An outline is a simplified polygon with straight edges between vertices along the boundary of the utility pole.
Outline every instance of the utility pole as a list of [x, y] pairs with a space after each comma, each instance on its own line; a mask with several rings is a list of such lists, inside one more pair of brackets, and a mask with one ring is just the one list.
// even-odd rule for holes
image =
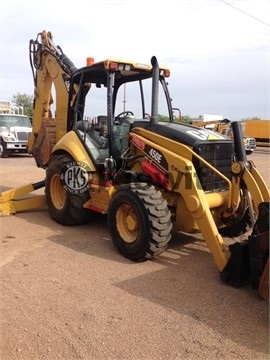
[[123, 110], [125, 113], [126, 109], [126, 83], [124, 83], [124, 93], [123, 106]]

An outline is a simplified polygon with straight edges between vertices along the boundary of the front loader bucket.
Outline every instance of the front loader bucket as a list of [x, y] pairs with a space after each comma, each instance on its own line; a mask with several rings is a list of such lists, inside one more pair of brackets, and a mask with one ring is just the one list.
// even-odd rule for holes
[[[8, 190], [0, 194], [0, 216], [5, 216], [14, 214], [17, 212], [24, 211], [45, 206], [46, 204], [45, 195], [31, 195], [32, 192], [41, 188], [44, 187], [45, 183], [44, 181], [40, 181], [35, 183], [30, 184], [14, 189]], [[30, 195], [27, 198], [26, 195]]]
[[265, 294], [269, 288], [269, 276], [267, 272], [269, 253], [269, 202], [263, 202], [258, 206], [259, 215], [251, 235], [245, 240], [241, 242], [237, 242], [229, 246], [229, 248], [231, 255], [227, 264], [220, 274], [221, 279], [232, 286], [239, 287], [250, 281], [253, 288], [255, 289], [259, 289], [259, 294], [265, 298]]

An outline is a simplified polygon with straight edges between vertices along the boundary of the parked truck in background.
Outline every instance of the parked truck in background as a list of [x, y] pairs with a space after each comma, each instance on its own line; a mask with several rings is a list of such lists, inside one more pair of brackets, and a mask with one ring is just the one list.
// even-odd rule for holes
[[270, 145], [270, 120], [262, 120], [259, 119], [255, 120], [246, 120], [243, 124], [244, 132], [246, 136], [251, 136], [255, 138], [256, 144], [258, 146], [264, 146], [269, 147]]
[[27, 146], [27, 142], [32, 132], [32, 126], [29, 117], [23, 114], [23, 108], [6, 101], [0, 101], [0, 156], [5, 159], [9, 154], [20, 153], [28, 154]]
[[[196, 120], [192, 121], [192, 125], [205, 128], [208, 129], [218, 132], [231, 138], [233, 138], [233, 132], [231, 126], [231, 121], [227, 119], [223, 119], [223, 117], [219, 115], [202, 115], [204, 116], [200, 116], [198, 120]], [[244, 130], [242, 122], [241, 124], [243, 129], [244, 136], [243, 134], [243, 140], [245, 151], [247, 155], [251, 155], [256, 149], [256, 142], [255, 138], [247, 135]]]
[[[245, 151], [247, 155], [251, 155], [256, 149], [256, 142], [255, 138], [249, 136], [243, 135], [243, 140]], [[220, 132], [224, 135], [226, 135], [232, 138], [233, 137], [233, 133], [232, 129], [230, 125], [227, 125], [229, 126], [223, 128]]]

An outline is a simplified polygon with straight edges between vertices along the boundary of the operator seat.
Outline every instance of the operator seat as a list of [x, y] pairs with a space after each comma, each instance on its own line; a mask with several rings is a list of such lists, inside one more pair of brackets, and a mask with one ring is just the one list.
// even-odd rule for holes
[[100, 133], [100, 136], [104, 136], [102, 137], [107, 138], [108, 136], [108, 129], [107, 116], [103, 115], [99, 115], [98, 117], [97, 115], [97, 124], [94, 129]]
[[79, 120], [81, 121], [77, 121], [75, 128], [84, 132], [88, 132], [90, 129], [91, 124], [90, 124], [88, 120]]
[[104, 149], [108, 148], [108, 141], [107, 139], [108, 135], [108, 131], [107, 122], [105, 122], [105, 116], [98, 116], [97, 118], [97, 122], [96, 124], [92, 124], [87, 120], [82, 120], [78, 121], [76, 125], [76, 129], [85, 132], [83, 133], [87, 133], [94, 142], [98, 149]]

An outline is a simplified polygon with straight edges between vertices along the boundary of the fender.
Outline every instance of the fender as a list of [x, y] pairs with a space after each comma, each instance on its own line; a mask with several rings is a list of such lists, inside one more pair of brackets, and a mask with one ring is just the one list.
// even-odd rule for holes
[[[52, 149], [52, 153], [53, 155], [58, 153], [65, 152], [69, 154], [75, 161], [80, 162], [86, 164], [91, 172], [93, 172], [97, 171], [96, 167], [89, 154], [86, 149], [85, 145], [82, 143], [79, 137], [75, 131], [70, 131], [63, 136]], [[96, 148], [92, 143], [93, 147], [93, 149], [89, 148], [89, 151], [94, 150], [96, 150]]]

